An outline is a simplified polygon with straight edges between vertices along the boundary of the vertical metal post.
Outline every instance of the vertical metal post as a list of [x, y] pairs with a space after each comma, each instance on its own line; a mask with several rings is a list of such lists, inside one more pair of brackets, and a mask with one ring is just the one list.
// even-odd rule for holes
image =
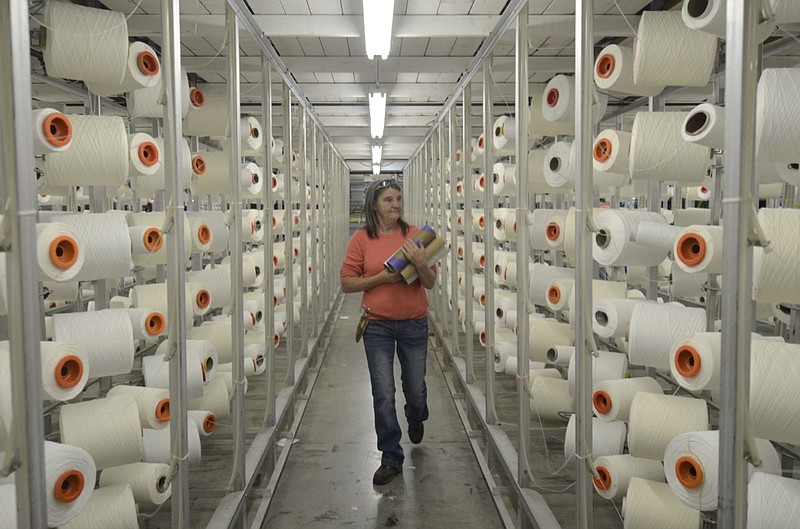
[[[578, 0], [576, 6], [576, 56], [575, 60], [576, 78], [576, 90], [580, 96], [576, 98], [575, 146], [576, 150], [576, 238], [575, 309], [572, 314], [575, 319], [576, 371], [576, 454], [582, 457], [592, 453], [592, 410], [591, 406], [592, 384], [592, 353], [587, 346], [592, 335], [591, 318], [592, 310], [592, 277], [593, 267], [591, 237], [586, 217], [592, 214], [592, 202], [593, 198], [591, 149], [593, 136], [591, 98], [593, 87], [593, 10], [594, 0]], [[592, 525], [592, 493], [591, 472], [585, 459], [579, 459], [576, 468], [576, 527], [580, 529], [590, 529]]]
[[[465, 246], [464, 255], [464, 270], [465, 292], [472, 292], [473, 285], [472, 276], [472, 267], [467, 265], [472, 260], [473, 241], [472, 206], [473, 194], [471, 188], [464, 188], [464, 197], [465, 206], [463, 214]], [[472, 303], [465, 303], [466, 312], [465, 321], [466, 346], [465, 359], [466, 383], [471, 384], [475, 383], [474, 364], [474, 344], [473, 309]], [[469, 177], [469, 163], [465, 156], [469, 141], [471, 110], [471, 86], [468, 82], [463, 90], [462, 121], [462, 162], [464, 181]], [[455, 186], [456, 176], [455, 157], [453, 148], [452, 156], [451, 207], [457, 207]], [[486, 306], [489, 307], [490, 294], [493, 301], [493, 288], [485, 289]], [[457, 266], [454, 271], [454, 298], [457, 298]], [[489, 181], [487, 177], [485, 188], [489, 189]], [[454, 112], [455, 107], [450, 111]], [[454, 140], [450, 143], [455, 144]]]
[[161, 0], [163, 45], [162, 52], [163, 81], [165, 89], [165, 97], [163, 125], [165, 154], [164, 164], [166, 205], [170, 208], [165, 210], [167, 218], [174, 217], [173, 228], [166, 234], [168, 287], [167, 292], [169, 306], [174, 308], [168, 314], [168, 339], [175, 344], [169, 366], [170, 373], [171, 449], [174, 456], [172, 474], [171, 518], [173, 527], [186, 527], [190, 525], [189, 503], [188, 452], [188, 405], [186, 371], [186, 343], [185, 276], [183, 193], [183, 159], [180, 155], [182, 138], [181, 91], [180, 73], [181, 69], [180, 16], [178, 0]]
[[[245, 485], [245, 443], [244, 390], [243, 381], [245, 377], [244, 370], [243, 273], [242, 198], [239, 176], [241, 172], [239, 58], [239, 23], [235, 13], [230, 4], [226, 4], [226, 26], [228, 38], [227, 54], [228, 68], [228, 100], [229, 136], [228, 147], [229, 197], [232, 216], [231, 242], [230, 247], [231, 254], [232, 330], [232, 376], [234, 381], [231, 408], [233, 436], [233, 465], [231, 479], [232, 490], [238, 491], [243, 490]], [[240, 519], [246, 518], [243, 512]]]
[[[447, 124], [448, 133], [447, 158], [440, 154], [440, 158], [442, 170], [439, 182], [441, 201], [440, 205], [442, 213], [442, 231], [447, 228], [446, 216], [446, 206], [448, 202], [445, 173], [449, 174], [450, 181], [454, 183], [455, 177], [454, 159], [455, 143], [455, 109], [451, 108], [448, 113]], [[452, 303], [450, 309], [451, 321], [453, 326], [451, 331], [453, 339], [451, 346], [451, 350], [454, 355], [461, 355], [459, 340], [459, 331], [457, 311], [458, 289], [457, 277], [458, 267], [458, 259], [457, 252], [453, 251], [450, 254], [450, 263], [443, 262], [443, 271], [450, 280], [451, 292], [450, 299]], [[451, 233], [451, 248], [456, 248], [458, 235], [457, 216], [458, 205], [456, 201], [450, 201]], [[469, 326], [472, 321], [468, 321], [469, 311], [471, 307], [471, 293], [465, 297], [465, 328], [467, 332], [466, 341], [470, 341]], [[446, 289], [443, 281], [442, 289], [446, 294]], [[466, 217], [461, 220], [466, 223]]]
[[[432, 199], [434, 203], [434, 211], [439, 213], [440, 231], [443, 232], [447, 229], [447, 211], [444, 206], [445, 203], [443, 195], [445, 174], [444, 139], [445, 128], [443, 123], [438, 126], [437, 142], [434, 155], [435, 165], [432, 169], [432, 176], [431, 181], [435, 187], [438, 183], [439, 189], [438, 194], [434, 186]], [[439, 282], [439, 308], [441, 321], [445, 321], [444, 318], [447, 313], [447, 295], [444, 282]], [[456, 320], [455, 330], [451, 330], [451, 336], [454, 336], [455, 346], [454, 351], [458, 351], [457, 340], [458, 333]], [[443, 275], [447, 276], [449, 267], [446, 261], [442, 261], [442, 267]], [[452, 225], [452, 229], [455, 231], [456, 227]]]
[[294, 360], [294, 314], [293, 253], [292, 245], [294, 232], [293, 223], [293, 204], [292, 200], [293, 172], [291, 156], [293, 147], [292, 135], [291, 106], [291, 93], [288, 86], [284, 82], [283, 87], [283, 108], [284, 160], [285, 166], [284, 173], [284, 205], [285, 217], [284, 222], [285, 244], [284, 273], [287, 292], [286, 299], [286, 323], [287, 327], [286, 338], [288, 365], [285, 384], [292, 387], [295, 383]]
[[[494, 217], [494, 194], [487, 184], [484, 191], [484, 213], [486, 220], [483, 236], [485, 251], [485, 265], [484, 284], [487, 297], [487, 311], [485, 321], [486, 345], [485, 349], [486, 355], [485, 375], [486, 379], [486, 420], [488, 424], [495, 424], [499, 423], [495, 401], [495, 380], [496, 376], [494, 371], [495, 355], [494, 347], [495, 341], [495, 326], [494, 313], [489, 314], [488, 310], [494, 310], [494, 285], [492, 279], [495, 263], [494, 253], [495, 247], [493, 225], [491, 221]], [[493, 125], [492, 118], [493, 98], [491, 90], [493, 76], [492, 65], [493, 56], [489, 53], [484, 64], [483, 77], [483, 107], [482, 111], [483, 131], [491, 131]], [[493, 149], [493, 142], [485, 142], [485, 150], [483, 163], [484, 175], [492, 168], [491, 164]], [[468, 166], [469, 162], [465, 155], [465, 179], [470, 175], [471, 170]], [[470, 142], [470, 137], [465, 137], [465, 145]]]
[[308, 205], [307, 184], [308, 180], [306, 158], [308, 147], [307, 112], [304, 108], [301, 114], [301, 148], [298, 155], [300, 160], [299, 193], [300, 235], [299, 239], [300, 305], [301, 327], [301, 357], [308, 356], [308, 295], [308, 263], [307, 248], [308, 226]]
[[272, 153], [270, 148], [273, 136], [272, 93], [272, 73], [270, 64], [266, 56], [262, 53], [261, 57], [262, 81], [262, 115], [264, 139], [266, 144], [263, 162], [264, 166], [264, 182], [262, 188], [262, 192], [264, 207], [264, 219], [265, 231], [263, 253], [265, 272], [264, 306], [265, 312], [265, 348], [266, 352], [265, 387], [266, 400], [265, 405], [265, 426], [274, 426], [276, 419], [276, 386], [274, 334], [274, 280], [275, 270], [273, 264], [274, 236], [271, 219], [274, 213], [274, 200], [272, 186]]
[[[527, 179], [525, 169], [527, 162], [527, 130], [528, 86], [528, 19], [529, 7], [526, 3], [519, 12], [516, 25], [516, 95], [515, 100], [517, 129], [517, 174], [521, 175], [517, 180], [518, 191], [517, 204], [517, 246], [516, 250], [517, 274], [517, 284], [525, 288], [518, 288], [516, 301], [517, 315], [518, 356], [517, 369], [520, 380], [517, 389], [519, 416], [518, 480], [521, 487], [529, 487], [533, 481], [529, 463], [530, 451], [530, 408], [528, 392], [530, 342], [529, 340], [530, 326], [527, 306], [529, 277], [529, 253], [527, 217]], [[485, 131], [487, 145], [492, 142], [492, 129], [488, 127]], [[489, 162], [485, 162], [485, 167], [490, 167]]]
[[39, 295], [36, 247], [30, 242], [36, 240], [37, 196], [34, 174], [34, 156], [32, 146], [31, 94], [28, 3], [21, 0], [0, 1], [0, 71], [6, 72], [0, 81], [0, 136], [3, 140], [1, 157], [6, 191], [10, 200], [4, 221], [10, 224], [10, 252], [0, 257], [7, 260], [7, 286], [10, 306], [15, 307], [8, 315], [12, 393], [14, 416], [13, 432], [14, 450], [4, 455], [16, 464], [16, 500], [17, 528], [32, 529], [47, 526], [47, 506], [45, 498], [44, 424], [42, 419], [41, 338], [41, 305]]
[[747, 240], [752, 221], [751, 210], [757, 191], [754, 177], [755, 159], [755, 111], [758, 58], [756, 32], [760, 3], [743, 0], [730, 0], [727, 6], [726, 111], [731, 126], [726, 129], [725, 145], [726, 167], [723, 213], [724, 239], [726, 254], [723, 270], [727, 288], [722, 292], [722, 349], [734, 352], [721, 368], [720, 446], [718, 526], [728, 529], [745, 529], [747, 518], [747, 469], [745, 459], [745, 426], [748, 416], [750, 347], [750, 337], [753, 308], [751, 298], [753, 267], [752, 249]]
[[[318, 284], [317, 278], [321, 265], [318, 252], [318, 247], [321, 241], [321, 233], [318, 215], [318, 206], [319, 202], [318, 191], [318, 170], [319, 166], [318, 153], [321, 155], [321, 150], [318, 151], [317, 125], [312, 128], [311, 172], [310, 176], [311, 198], [311, 210], [312, 224], [311, 233], [313, 238], [311, 248], [311, 259], [313, 270], [311, 277], [312, 292], [311, 297], [312, 300], [316, 298], [318, 294], [317, 292]], [[318, 336], [318, 302], [312, 302], [311, 336]]]

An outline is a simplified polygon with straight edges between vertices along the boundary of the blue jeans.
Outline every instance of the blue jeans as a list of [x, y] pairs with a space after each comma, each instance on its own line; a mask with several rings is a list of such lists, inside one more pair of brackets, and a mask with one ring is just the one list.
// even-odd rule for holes
[[371, 380], [376, 431], [378, 442], [377, 448], [382, 452], [381, 464], [401, 468], [405, 456], [400, 443], [402, 432], [397, 417], [395, 401], [394, 357], [396, 348], [401, 368], [402, 387], [406, 402], [404, 409], [407, 421], [410, 427], [417, 427], [428, 418], [427, 391], [425, 380], [428, 333], [428, 318], [413, 320], [371, 320], [365, 331], [363, 338]]

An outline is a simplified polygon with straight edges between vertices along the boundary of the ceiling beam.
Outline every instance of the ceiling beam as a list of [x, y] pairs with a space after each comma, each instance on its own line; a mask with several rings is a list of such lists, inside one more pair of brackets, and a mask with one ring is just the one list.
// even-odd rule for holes
[[[434, 73], [459, 74], [465, 71], [473, 57], [442, 57], [424, 56], [422, 57], [390, 57], [381, 63], [381, 73]], [[326, 57], [283, 57], [285, 63], [291, 72], [303, 72], [351, 73], [368, 75], [375, 73], [375, 63], [362, 57]], [[201, 56], [183, 56], [182, 65], [188, 71], [202, 74], [213, 73], [227, 75], [227, 61], [226, 57]], [[544, 72], [574, 72], [574, 56], [544, 57], [529, 57], [529, 69], [531, 73]], [[243, 75], [259, 74], [261, 70], [261, 62], [260, 57], [241, 56], [240, 61], [240, 70]], [[515, 57], [495, 57], [493, 63], [495, 72], [510, 72], [515, 70]]]
[[[363, 18], [359, 15], [253, 15], [267, 37], [363, 38]], [[500, 17], [493, 15], [395, 15], [393, 22], [393, 38], [468, 37], [487, 37], [495, 26]], [[225, 31], [225, 16], [220, 14], [192, 14], [180, 16], [181, 36], [222, 37]], [[574, 35], [575, 22], [574, 15], [529, 15], [529, 29], [531, 34], [541, 36]], [[630, 28], [621, 15], [597, 15], [593, 18], [595, 37], [621, 37], [632, 36]], [[161, 15], [133, 14], [128, 21], [128, 32], [130, 36], [145, 37], [161, 37]], [[639, 16], [629, 15], [627, 19], [635, 28], [638, 24]]]

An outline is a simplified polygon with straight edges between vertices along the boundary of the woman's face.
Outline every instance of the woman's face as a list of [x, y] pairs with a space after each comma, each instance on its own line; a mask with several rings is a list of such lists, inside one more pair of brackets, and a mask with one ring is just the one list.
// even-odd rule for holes
[[382, 222], [391, 224], [396, 222], [401, 218], [403, 210], [403, 197], [401, 191], [392, 187], [388, 187], [380, 193], [375, 202], [375, 210], [379, 218]]

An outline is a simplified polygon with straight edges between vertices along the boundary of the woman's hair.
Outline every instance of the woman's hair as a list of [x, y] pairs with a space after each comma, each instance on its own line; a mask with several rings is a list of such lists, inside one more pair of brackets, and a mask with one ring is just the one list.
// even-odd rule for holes
[[[403, 191], [399, 184], [395, 179], [385, 179], [378, 181], [372, 182], [367, 189], [365, 199], [364, 212], [366, 221], [364, 227], [370, 240], [378, 238], [379, 219], [375, 209], [375, 206], [379, 198], [386, 189], [391, 188], [399, 191]], [[398, 223], [404, 236], [408, 234], [409, 225], [400, 217]]]

